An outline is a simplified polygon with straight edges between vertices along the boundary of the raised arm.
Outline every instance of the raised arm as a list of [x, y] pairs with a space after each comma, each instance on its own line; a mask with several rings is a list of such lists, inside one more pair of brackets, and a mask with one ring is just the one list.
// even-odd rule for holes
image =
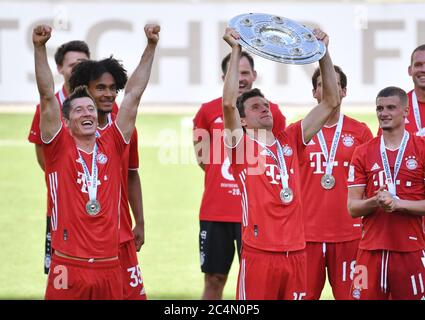
[[118, 112], [116, 122], [124, 137], [128, 141], [130, 140], [135, 124], [137, 112], [141, 97], [147, 85], [149, 80], [156, 47], [159, 39], [160, 26], [155, 24], [147, 24], [144, 29], [148, 42], [138, 65], [128, 81], [126, 86], [123, 100]]
[[[227, 27], [223, 38], [230, 46], [232, 50], [226, 75], [225, 75], [222, 104], [224, 120], [224, 127], [226, 131], [230, 131], [230, 135], [225, 135], [226, 143], [230, 146], [234, 146], [240, 139], [243, 133], [239, 112], [236, 106], [236, 102], [238, 97], [239, 81], [239, 65], [241, 54], [241, 46], [235, 41], [241, 37], [234, 29]], [[228, 139], [231, 135], [232, 139]]]
[[336, 74], [334, 68], [328, 49], [329, 39], [328, 35], [319, 29], [315, 29], [313, 32], [319, 41], [323, 41], [327, 48], [326, 53], [319, 61], [320, 72], [322, 77], [322, 99], [320, 103], [309, 112], [302, 122], [304, 142], [307, 143], [312, 139], [323, 126], [332, 113], [340, 104], [339, 88], [337, 82]]
[[52, 27], [45, 25], [39, 25], [33, 29], [32, 38], [34, 49], [35, 72], [37, 85], [40, 97], [40, 125], [41, 137], [44, 142], [49, 142], [59, 130], [61, 126], [61, 117], [59, 104], [54, 93], [54, 82], [52, 73], [48, 63], [45, 43], [51, 38]]

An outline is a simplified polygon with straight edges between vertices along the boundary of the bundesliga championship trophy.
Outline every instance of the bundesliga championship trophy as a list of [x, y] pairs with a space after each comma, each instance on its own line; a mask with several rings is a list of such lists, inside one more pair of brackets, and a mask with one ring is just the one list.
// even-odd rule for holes
[[230, 20], [229, 26], [236, 30], [240, 35], [239, 44], [249, 52], [267, 59], [282, 63], [291, 64], [309, 64], [319, 60], [326, 54], [326, 48], [323, 42], [317, 40], [311, 30], [297, 22], [286, 18], [274, 15], [257, 13], [250, 13], [236, 16]]

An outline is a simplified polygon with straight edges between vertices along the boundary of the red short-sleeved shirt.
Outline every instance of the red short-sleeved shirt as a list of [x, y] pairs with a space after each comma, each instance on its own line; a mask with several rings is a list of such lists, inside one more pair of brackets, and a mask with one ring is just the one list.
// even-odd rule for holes
[[[298, 158], [299, 154], [305, 147], [302, 137], [301, 124], [299, 123], [276, 136], [281, 144], [289, 176], [289, 186], [293, 191], [294, 197], [291, 203], [283, 204], [280, 198], [282, 187], [279, 168], [276, 162], [258, 142], [245, 134], [239, 143], [233, 148], [227, 148], [230, 158], [233, 173], [241, 191], [243, 220], [242, 239], [244, 244], [260, 250], [280, 252], [302, 250], [305, 246], [304, 229], [302, 215], [302, 202]], [[268, 147], [277, 157], [277, 142]]]
[[[389, 213], [380, 209], [362, 218], [363, 228], [362, 238], [358, 248], [366, 250], [375, 250], [382, 249], [395, 251], [408, 252], [419, 250], [425, 248], [425, 237], [422, 227], [422, 217], [415, 215], [398, 212]], [[405, 150], [400, 170], [396, 178], [397, 195], [400, 199], [409, 200], [425, 200], [425, 140], [417, 136], [411, 134]], [[371, 198], [379, 188], [385, 184], [385, 176], [380, 153], [380, 137], [376, 137], [367, 143], [360, 146], [355, 150], [350, 167], [348, 182], [348, 187], [365, 186], [365, 198]], [[398, 150], [386, 150], [392, 174], [394, 170], [394, 165]]]
[[[306, 241], [315, 242], [339, 242], [348, 241], [361, 238], [361, 222], [360, 218], [354, 220], [350, 215], [347, 208], [347, 184], [348, 170], [352, 155], [356, 147], [372, 139], [372, 134], [369, 128], [363, 123], [344, 115], [341, 135], [337, 148], [332, 174], [335, 177], [336, 183], [335, 187], [329, 190], [324, 189], [321, 185], [321, 178], [325, 174], [326, 168], [325, 156], [323, 155], [317, 135], [312, 138], [300, 156], [300, 166], [301, 186], [303, 197], [303, 213], [305, 228]], [[336, 124], [331, 127], [323, 127], [322, 130], [329, 153], [336, 128]]]
[[[97, 198], [101, 206], [101, 211], [95, 216], [88, 215], [85, 210], [86, 203], [89, 200], [86, 181], [75, 142], [68, 129], [63, 126], [55, 137], [48, 143], [43, 146], [46, 166], [45, 173], [48, 184], [48, 192], [52, 210], [52, 245], [54, 249], [71, 256], [86, 258], [100, 258], [117, 256], [119, 237], [118, 233], [119, 209], [121, 181], [121, 168], [122, 155], [128, 146], [125, 142], [119, 129], [114, 124], [103, 133], [101, 137], [96, 139], [98, 146], [97, 164], [98, 168], [98, 181]], [[88, 154], [81, 150], [80, 152], [88, 167], [91, 173], [92, 153]]]
[[[240, 192], [237, 184], [233, 176], [229, 160], [225, 152], [222, 139], [224, 126], [223, 123], [222, 98], [218, 98], [207, 103], [203, 104], [193, 120], [195, 136], [203, 130], [204, 138], [209, 140], [209, 149], [202, 151], [209, 153], [209, 164], [205, 164], [205, 174], [204, 183], [205, 187], [200, 208], [200, 220], [230, 222], [241, 222]], [[286, 120], [276, 104], [270, 102], [270, 109], [273, 115], [274, 123], [274, 128], [273, 130], [276, 134], [285, 129]]]

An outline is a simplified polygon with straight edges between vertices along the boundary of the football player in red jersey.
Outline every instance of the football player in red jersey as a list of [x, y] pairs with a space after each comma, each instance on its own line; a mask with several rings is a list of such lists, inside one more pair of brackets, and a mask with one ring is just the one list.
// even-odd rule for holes
[[[147, 300], [140, 267], [138, 261], [137, 254], [144, 242], [144, 221], [141, 182], [138, 172], [139, 163], [137, 131], [135, 127], [130, 143], [123, 156], [122, 163], [122, 182], [120, 208], [120, 243], [119, 258], [122, 269], [123, 281], [124, 299]], [[126, 72], [118, 60], [111, 57], [98, 61], [84, 61], [74, 68], [69, 82], [71, 90], [82, 85], [87, 86], [89, 92], [95, 101], [98, 112], [99, 125], [97, 131], [100, 136], [113, 124], [117, 114], [111, 113], [111, 107], [115, 102], [118, 92], [124, 88], [127, 80]], [[133, 231], [129, 203], [136, 223]]]
[[[222, 294], [235, 253], [235, 246], [239, 259], [241, 246], [241, 220], [242, 216], [240, 191], [231, 172], [229, 160], [224, 150], [222, 135], [223, 127], [222, 96], [202, 105], [193, 120], [195, 149], [199, 165], [205, 173], [205, 187], [199, 214], [200, 222], [199, 242], [201, 269], [204, 274], [204, 288], [202, 299], [214, 300], [222, 299]], [[257, 74], [254, 68], [254, 59], [248, 52], [242, 52], [239, 64], [239, 94], [251, 90]], [[286, 120], [276, 104], [270, 102], [270, 107], [274, 120], [273, 130], [277, 134], [285, 129]], [[229, 53], [222, 61], [221, 67], [223, 73], [222, 77], [223, 81], [227, 71], [230, 55]]]
[[40, 97], [41, 118], [40, 126], [46, 163], [45, 173], [49, 183], [49, 193], [52, 199], [54, 210], [52, 217], [52, 225], [54, 229], [52, 244], [55, 250], [46, 291], [46, 299], [122, 299], [122, 282], [118, 254], [118, 228], [121, 176], [120, 171], [122, 155], [127, 147], [134, 129], [139, 102], [148, 82], [160, 28], [157, 24], [144, 26], [148, 43], [138, 66], [126, 85], [124, 99], [115, 121], [104, 134], [97, 138], [96, 133], [98, 124], [96, 107], [93, 99], [84, 87], [78, 87], [64, 103], [63, 107], [64, 123], [62, 123], [60, 111], [54, 92], [53, 76], [48, 65], [45, 44], [51, 36], [51, 27], [41, 24], [34, 29], [33, 38], [36, 76]]
[[425, 299], [424, 279], [425, 271], [425, 237], [422, 227], [422, 218], [425, 214], [425, 140], [405, 130], [405, 120], [408, 115], [408, 97], [404, 90], [397, 87], [386, 87], [379, 92], [376, 99], [376, 111], [382, 134], [356, 149], [353, 155], [348, 177], [348, 207], [352, 217], [362, 217], [363, 230], [356, 262], [356, 266], [351, 291], [351, 298], [358, 299]]
[[[325, 123], [331, 114], [340, 105], [340, 100], [335, 72], [328, 50], [319, 62], [323, 84], [323, 96], [321, 101], [297, 126], [293, 126], [275, 136], [272, 131], [273, 119], [268, 102], [257, 88], [238, 96], [238, 71], [241, 48], [237, 41], [240, 36], [234, 29], [227, 28], [223, 38], [232, 48], [231, 57], [223, 91], [224, 139], [234, 176], [242, 193], [242, 250], [238, 284], [237, 299], [303, 299], [306, 294], [306, 262], [304, 228], [302, 218], [302, 202], [298, 158], [306, 145]], [[314, 30], [316, 38], [328, 45], [328, 36], [320, 30]]]
[[[69, 80], [72, 68], [82, 61], [88, 60], [90, 57], [90, 52], [88, 46], [84, 41], [75, 40], [63, 44], [59, 47], [57, 49], [54, 56], [58, 72], [62, 75], [64, 82], [62, 87], [55, 95], [58, 101], [60, 108], [62, 108], [62, 104], [67, 97], [70, 90], [69, 87]], [[36, 108], [28, 137], [29, 142], [34, 144], [36, 156], [40, 167], [44, 172], [44, 157], [42, 149], [43, 144], [40, 135], [40, 107], [38, 104]], [[52, 248], [51, 247], [51, 208], [49, 206], [49, 201], [47, 201], [46, 220], [45, 254], [44, 261], [44, 270], [45, 274], [48, 274], [51, 261]]]
[[[370, 140], [373, 136], [367, 125], [341, 113], [341, 107], [338, 107], [317, 135], [312, 138], [299, 157], [301, 181], [301, 188], [303, 196], [303, 217], [305, 229], [307, 260], [307, 294], [306, 299], [319, 299], [326, 280], [326, 271], [335, 299], [348, 299], [358, 246], [361, 234], [361, 223], [360, 219], [353, 220], [348, 213], [347, 204], [347, 180], [349, 165], [353, 153], [356, 147]], [[319, 104], [322, 98], [322, 80], [319, 67], [312, 76], [313, 94]], [[346, 96], [347, 78], [340, 67], [334, 66], [338, 82], [339, 92], [341, 100]]]

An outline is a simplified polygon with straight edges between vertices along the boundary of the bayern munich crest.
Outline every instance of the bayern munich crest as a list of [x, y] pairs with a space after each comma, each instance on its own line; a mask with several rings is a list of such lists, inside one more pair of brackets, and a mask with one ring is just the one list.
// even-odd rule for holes
[[108, 160], [108, 158], [105, 154], [101, 153], [100, 152], [97, 156], [97, 162], [101, 164], [105, 164]]
[[286, 145], [285, 145], [282, 150], [283, 154], [288, 157], [292, 156], [293, 152], [292, 148], [290, 146]]
[[410, 170], [414, 170], [418, 167], [418, 163], [414, 157], [408, 157], [406, 160], [406, 167]]
[[354, 138], [350, 135], [345, 135], [342, 137], [342, 141], [344, 145], [344, 146], [348, 147], [352, 147], [354, 144]]

